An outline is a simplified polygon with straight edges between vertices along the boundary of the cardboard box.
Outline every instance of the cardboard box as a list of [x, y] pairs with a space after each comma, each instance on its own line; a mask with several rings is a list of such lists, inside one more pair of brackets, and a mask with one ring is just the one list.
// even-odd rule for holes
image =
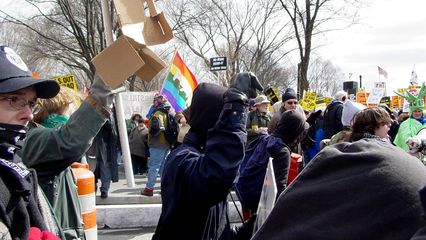
[[120, 37], [95, 57], [92, 60], [97, 72], [106, 84], [113, 89], [117, 87], [129, 77], [134, 74], [144, 81], [151, 81], [166, 65], [155, 53], [146, 47], [146, 45], [138, 43], [131, 38], [124, 35]]
[[144, 4], [144, 0], [114, 0], [114, 3], [121, 26], [123, 26], [127, 24], [134, 24], [144, 22], [146, 17], [145, 15]]

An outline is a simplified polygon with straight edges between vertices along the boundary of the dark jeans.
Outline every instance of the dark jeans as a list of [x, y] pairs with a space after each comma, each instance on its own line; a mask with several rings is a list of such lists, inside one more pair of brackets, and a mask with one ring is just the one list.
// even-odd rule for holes
[[133, 173], [135, 174], [142, 173], [140, 174], [147, 172], [147, 158], [145, 157], [139, 156], [132, 154], [131, 155], [132, 163]]

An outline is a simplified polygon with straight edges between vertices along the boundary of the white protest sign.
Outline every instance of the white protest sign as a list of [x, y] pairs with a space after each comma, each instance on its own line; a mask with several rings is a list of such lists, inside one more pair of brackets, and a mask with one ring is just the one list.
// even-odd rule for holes
[[276, 198], [277, 192], [278, 192], [277, 187], [275, 183], [275, 179], [272, 161], [270, 157], [267, 169], [261, 194], [258, 208], [256, 221], [254, 226], [253, 233], [254, 233], [259, 229], [266, 219], [272, 210], [274, 206]]
[[377, 106], [384, 95], [385, 91], [385, 89], [383, 88], [373, 88], [370, 93], [367, 99], [367, 104], [377, 104]]
[[125, 119], [130, 119], [131, 117], [134, 113], [138, 113], [145, 117], [149, 110], [151, 105], [152, 105], [155, 92], [124, 92], [120, 93], [122, 97], [124, 110]]

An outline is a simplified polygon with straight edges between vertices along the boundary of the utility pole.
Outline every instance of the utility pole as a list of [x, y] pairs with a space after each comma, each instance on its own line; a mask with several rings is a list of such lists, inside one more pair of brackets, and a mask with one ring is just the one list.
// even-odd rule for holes
[[[127, 182], [128, 187], [135, 187], [135, 184], [133, 172], [131, 160], [127, 130], [125, 122], [122, 97], [120, 93], [117, 93], [115, 97], [115, 105], [116, 115], [118, 126], [119, 135], [121, 144], [122, 156], [125, 170], [125, 174]], [[110, 16], [110, 10], [108, 4], [108, 0], [101, 0], [103, 22], [105, 31], [106, 41], [106, 45], [108, 46], [113, 43], [112, 26], [112, 22]]]

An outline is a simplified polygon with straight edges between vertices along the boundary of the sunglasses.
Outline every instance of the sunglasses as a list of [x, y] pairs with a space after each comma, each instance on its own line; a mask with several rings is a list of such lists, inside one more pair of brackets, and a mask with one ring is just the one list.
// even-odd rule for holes
[[40, 109], [40, 106], [38, 105], [36, 101], [28, 101], [22, 98], [20, 98], [16, 96], [6, 96], [4, 97], [0, 97], [0, 100], [6, 100], [8, 101], [11, 108], [15, 110], [19, 111], [23, 109], [28, 105], [29, 107], [35, 115]]
[[298, 101], [286, 101], [288, 102], [284, 102], [290, 105], [294, 104], [297, 105], [298, 103]]

